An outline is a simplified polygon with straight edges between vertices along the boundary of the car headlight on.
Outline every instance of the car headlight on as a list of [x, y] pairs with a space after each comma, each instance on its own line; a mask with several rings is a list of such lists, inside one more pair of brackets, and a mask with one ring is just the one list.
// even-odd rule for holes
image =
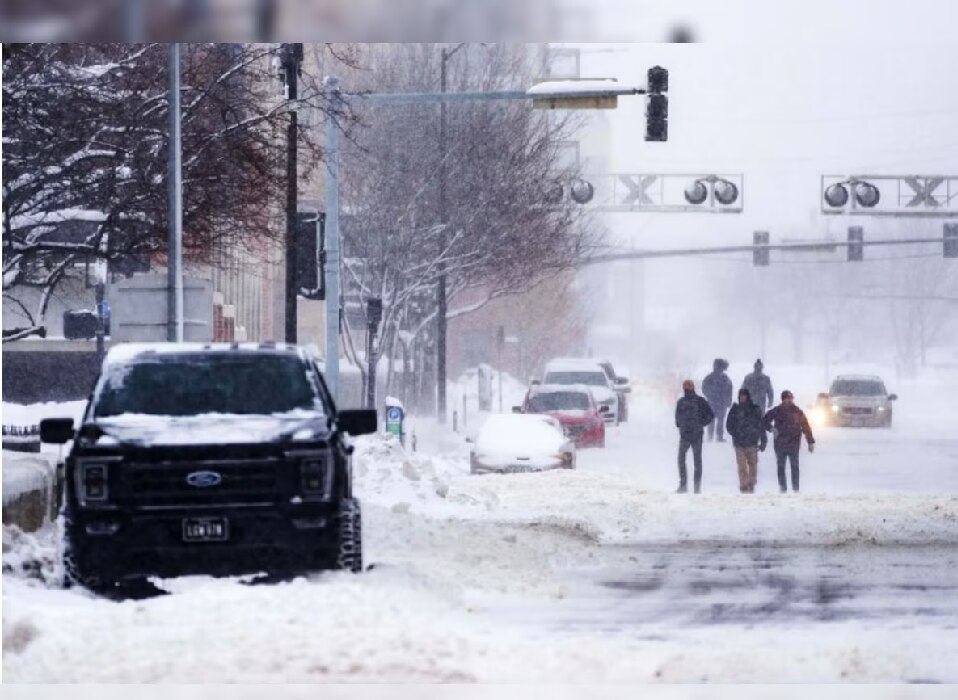
[[840, 407], [837, 405], [834, 404], [830, 406], [833, 413], [837, 413], [840, 411]]
[[878, 406], [877, 410], [879, 411], [877, 412], [883, 412], [887, 409], [886, 408], [885, 406]]

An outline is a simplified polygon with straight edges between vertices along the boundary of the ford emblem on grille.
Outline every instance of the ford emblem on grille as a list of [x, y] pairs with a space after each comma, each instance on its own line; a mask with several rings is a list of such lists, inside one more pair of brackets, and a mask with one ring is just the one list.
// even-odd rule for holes
[[222, 481], [222, 474], [212, 471], [197, 471], [191, 473], [186, 476], [186, 482], [191, 486], [199, 488], [205, 488], [219, 485]]

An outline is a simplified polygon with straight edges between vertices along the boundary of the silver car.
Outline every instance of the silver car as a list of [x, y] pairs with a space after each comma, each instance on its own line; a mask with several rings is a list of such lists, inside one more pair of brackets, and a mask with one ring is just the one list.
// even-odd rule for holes
[[835, 378], [828, 393], [819, 395], [819, 400], [824, 409], [826, 425], [844, 427], [891, 427], [893, 416], [893, 402], [897, 400], [897, 394], [889, 394], [880, 376], [847, 375]]

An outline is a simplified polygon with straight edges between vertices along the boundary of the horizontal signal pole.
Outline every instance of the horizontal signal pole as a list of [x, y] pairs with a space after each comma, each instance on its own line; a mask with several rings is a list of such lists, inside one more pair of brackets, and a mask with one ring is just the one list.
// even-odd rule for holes
[[592, 256], [582, 261], [580, 266], [624, 260], [639, 259], [696, 256], [733, 253], [750, 253], [757, 250], [766, 251], [778, 250], [783, 251], [821, 251], [825, 248], [846, 248], [850, 246], [891, 246], [915, 244], [943, 244], [944, 237], [930, 237], [928, 238], [894, 239], [882, 239], [856, 242], [830, 241], [785, 244], [751, 245], [655, 250], [635, 250]]

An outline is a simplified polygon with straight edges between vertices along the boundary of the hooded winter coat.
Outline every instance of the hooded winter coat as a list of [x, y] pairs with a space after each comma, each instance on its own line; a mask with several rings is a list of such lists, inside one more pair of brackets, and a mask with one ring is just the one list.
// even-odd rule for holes
[[707, 401], [693, 391], [686, 390], [683, 397], [679, 399], [676, 406], [675, 421], [682, 437], [693, 441], [702, 439], [704, 428], [714, 419], [714, 415]]
[[756, 404], [752, 402], [747, 390], [742, 390], [748, 398], [745, 403], [735, 403], [731, 408], [726, 421], [726, 430], [732, 438], [734, 447], [749, 448], [759, 448], [764, 450], [767, 444], [767, 437], [763, 422], [763, 412]]
[[714, 411], [718, 412], [728, 408], [732, 404], [733, 384], [725, 372], [727, 365], [723, 360], [716, 360], [713, 364], [713, 372], [706, 376], [702, 383], [703, 394]]

